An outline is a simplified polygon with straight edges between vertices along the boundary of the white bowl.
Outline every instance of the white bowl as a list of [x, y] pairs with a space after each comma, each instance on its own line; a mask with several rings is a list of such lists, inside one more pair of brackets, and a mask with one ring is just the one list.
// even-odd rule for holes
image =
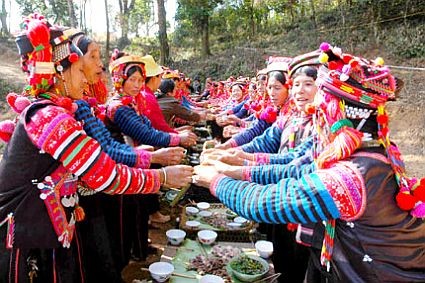
[[228, 225], [227, 226], [232, 229], [237, 229], [243, 226], [241, 225], [243, 224], [234, 222], [230, 222], [226, 224]]
[[186, 214], [189, 215], [196, 215], [199, 211], [199, 209], [195, 207], [189, 206], [187, 207], [186, 208]]
[[205, 210], [210, 208], [210, 204], [206, 202], [201, 202], [197, 203], [197, 208], [200, 210]]
[[263, 258], [269, 258], [273, 253], [273, 243], [269, 241], [261, 240], [260, 240], [255, 243], [255, 245], [256, 251], [259, 256]]
[[179, 245], [185, 239], [186, 233], [186, 232], [180, 229], [171, 229], [166, 231], [166, 235], [168, 240], [171, 244], [172, 245]]
[[191, 221], [186, 221], [185, 225], [188, 227], [193, 228], [199, 227], [200, 226], [200, 222], [195, 220], [189, 220]]
[[202, 230], [197, 233], [197, 234], [199, 241], [203, 244], [210, 245], [215, 242], [216, 239], [218, 235], [217, 233], [211, 230]]
[[233, 221], [237, 223], [239, 223], [243, 225], [247, 223], [248, 221], [247, 219], [239, 216], [237, 217], [235, 217]]
[[199, 212], [198, 215], [202, 217], [210, 217], [212, 216], [212, 212], [211, 211], [203, 210]]
[[170, 263], [166, 262], [154, 262], [156, 263], [152, 263], [149, 267], [149, 270], [152, 277], [152, 278], [158, 282], [164, 282], [168, 280], [172, 274], [174, 270], [174, 266]]
[[199, 282], [202, 283], [224, 283], [224, 279], [218, 276], [214, 275], [207, 274], [207, 275], [202, 276]]

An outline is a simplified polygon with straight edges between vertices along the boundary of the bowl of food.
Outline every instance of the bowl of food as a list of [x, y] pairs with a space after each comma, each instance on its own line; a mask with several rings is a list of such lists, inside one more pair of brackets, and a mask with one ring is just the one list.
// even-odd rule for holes
[[198, 227], [200, 226], [200, 222], [195, 220], [189, 220], [191, 221], [186, 221], [185, 225], [188, 227], [193, 229]]
[[172, 274], [174, 270], [174, 266], [170, 263], [166, 262], [156, 262], [149, 265], [149, 271], [153, 279], [158, 282], [164, 282], [168, 280]]
[[248, 220], [245, 218], [238, 216], [236, 217], [232, 220], [236, 223], [241, 223], [239, 224], [244, 225], [248, 223]]
[[223, 283], [225, 282], [224, 279], [218, 276], [214, 275], [213, 275], [208, 274], [201, 277], [199, 282], [202, 283]]
[[199, 241], [203, 244], [210, 245], [214, 243], [218, 235], [215, 231], [209, 230], [202, 230], [197, 233], [197, 234]]
[[253, 282], [265, 276], [269, 270], [269, 265], [263, 258], [253, 255], [242, 254], [229, 261], [226, 267], [228, 274], [235, 277], [239, 280], [243, 282]]
[[187, 215], [196, 215], [199, 211], [199, 209], [195, 207], [189, 206], [188, 205], [185, 209]]
[[171, 229], [166, 231], [166, 235], [168, 240], [171, 244], [172, 245], [178, 245], [182, 243], [185, 238], [186, 234], [187, 233], [183, 230], [179, 229]]
[[263, 258], [269, 258], [273, 253], [273, 243], [269, 241], [261, 240], [260, 240], [255, 243], [255, 245], [256, 251], [259, 256]]
[[206, 202], [201, 202], [197, 203], [197, 208], [200, 210], [206, 210], [210, 208], [210, 204]]
[[198, 213], [198, 214], [200, 217], [207, 218], [212, 216], [212, 212], [211, 211], [203, 210]]

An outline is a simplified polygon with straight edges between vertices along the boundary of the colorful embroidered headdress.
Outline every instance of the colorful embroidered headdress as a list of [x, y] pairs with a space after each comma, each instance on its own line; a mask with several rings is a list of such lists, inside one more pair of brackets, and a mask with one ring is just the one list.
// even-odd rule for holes
[[28, 94], [35, 96], [46, 92], [54, 83], [55, 74], [60, 74], [74, 62], [78, 61], [82, 54], [81, 50], [72, 43], [69, 39], [67, 33], [68, 28], [56, 26], [53, 26], [41, 15], [34, 13], [24, 19], [24, 31], [17, 37], [16, 42], [21, 58], [21, 69], [28, 74], [27, 79], [29, 86], [26, 90]]
[[111, 57], [109, 68], [112, 78], [114, 88], [117, 93], [122, 94], [123, 92], [123, 86], [124, 82], [128, 79], [128, 71], [133, 67], [139, 67], [142, 73], [143, 78], [146, 78], [146, 73], [145, 66], [144, 57], [137, 56], [133, 55], [129, 55], [119, 51], [118, 49], [115, 49]]
[[[363, 140], [372, 139], [372, 136], [377, 137], [378, 141], [386, 150], [388, 158], [395, 173], [400, 190], [396, 197], [397, 204], [402, 209], [408, 211], [415, 217], [425, 218], [425, 179], [419, 180], [407, 176], [401, 154], [397, 146], [390, 141], [388, 123], [389, 119], [385, 109], [385, 101], [395, 100], [396, 94], [400, 89], [399, 82], [391, 73], [389, 68], [385, 66], [382, 57], [372, 61], [345, 53], [338, 47], [333, 47], [327, 43], [322, 43], [320, 47], [321, 52], [320, 61], [324, 65], [320, 67], [317, 82], [326, 100], [326, 95], [332, 95], [340, 99], [339, 108], [335, 113], [341, 110], [345, 117], [341, 117], [329, 115], [325, 118], [329, 124], [331, 132], [336, 135], [342, 131], [350, 131], [350, 136], [356, 133], [348, 128], [356, 127], [358, 131], [364, 131], [365, 125], [369, 125], [368, 129], [373, 131], [370, 136], [363, 136]], [[323, 101], [324, 106], [329, 108], [327, 101]], [[322, 155], [321, 164], [326, 164]], [[355, 147], [360, 146], [356, 143]]]

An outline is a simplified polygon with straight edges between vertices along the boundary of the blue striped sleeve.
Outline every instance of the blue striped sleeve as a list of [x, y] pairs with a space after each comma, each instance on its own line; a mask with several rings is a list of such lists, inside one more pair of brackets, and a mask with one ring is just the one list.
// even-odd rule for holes
[[[283, 153], [279, 153], [271, 154], [269, 156], [269, 164], [287, 164], [298, 158], [302, 156], [306, 156], [307, 155], [312, 159], [311, 151], [313, 146], [313, 138], [314, 137], [310, 136], [304, 142], [300, 144], [292, 151], [291, 152], [287, 151]], [[309, 152], [308, 154], [306, 153]]]
[[133, 148], [127, 144], [123, 144], [115, 140], [111, 135], [111, 134], [102, 122], [92, 114], [91, 109], [89, 105], [86, 101], [82, 100], [78, 100], [76, 103], [78, 107], [77, 111], [75, 112], [75, 116], [78, 121], [82, 122], [84, 130], [87, 135], [97, 140], [100, 144], [102, 148], [112, 159], [118, 163], [124, 164], [133, 167], [136, 165], [137, 155]]
[[254, 138], [252, 141], [242, 146], [241, 149], [246, 152], [252, 153], [256, 152], [271, 153], [277, 153], [279, 149], [280, 145], [280, 141], [282, 130], [275, 121], [271, 127], [267, 128], [263, 134]]
[[233, 138], [238, 146], [240, 146], [248, 143], [254, 139], [255, 137], [259, 136], [264, 133], [264, 131], [272, 125], [272, 123], [268, 123], [265, 121], [260, 119], [256, 119], [251, 128], [246, 129], [234, 137]]
[[114, 118], [114, 123], [120, 128], [123, 133], [139, 143], [148, 145], [165, 147], [169, 145], [171, 137], [169, 133], [164, 132], [154, 129], [148, 121], [148, 119], [142, 115], [139, 116], [133, 109], [127, 106], [122, 106], [117, 109]]
[[298, 223], [317, 222], [340, 217], [340, 214], [331, 196], [316, 173], [303, 175], [300, 179], [288, 178], [283, 179], [276, 184], [264, 185], [237, 180], [227, 177], [221, 179], [216, 183], [215, 192], [220, 201], [229, 208], [245, 218], [260, 222], [280, 224], [281, 223]]

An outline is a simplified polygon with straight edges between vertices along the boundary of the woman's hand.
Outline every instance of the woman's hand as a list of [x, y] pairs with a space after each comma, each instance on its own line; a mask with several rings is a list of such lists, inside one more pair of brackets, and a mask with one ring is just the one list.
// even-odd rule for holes
[[171, 147], [169, 148], [162, 148], [157, 150], [152, 153], [152, 157], [151, 162], [152, 163], [160, 164], [165, 166], [170, 165], [175, 165], [180, 164], [182, 159], [184, 158], [186, 150], [184, 148], [180, 147]]
[[235, 165], [240, 166], [244, 165], [244, 163], [245, 159], [240, 157], [239, 155], [244, 155], [244, 153], [240, 154], [241, 150], [235, 151], [223, 150], [214, 148], [214, 149], [205, 150], [202, 154], [200, 159], [201, 159], [202, 164], [213, 164], [210, 162], [215, 161], [220, 161], [229, 165]]
[[185, 165], [175, 165], [173, 166], [169, 166], [162, 168], [165, 170], [166, 174], [166, 179], [164, 175], [163, 178], [163, 185], [168, 187], [175, 188], [180, 188], [189, 185], [192, 181], [192, 176], [194, 171], [193, 167]]
[[218, 173], [218, 172], [215, 167], [216, 166], [208, 165], [199, 165], [194, 167], [194, 170], [195, 174], [193, 177], [193, 182], [198, 186], [206, 188], [209, 188], [213, 179]]
[[180, 145], [182, 145], [184, 147], [189, 147], [196, 144], [197, 139], [197, 135], [192, 132], [188, 131], [184, 131], [180, 133], [179, 132], [180, 141]]

